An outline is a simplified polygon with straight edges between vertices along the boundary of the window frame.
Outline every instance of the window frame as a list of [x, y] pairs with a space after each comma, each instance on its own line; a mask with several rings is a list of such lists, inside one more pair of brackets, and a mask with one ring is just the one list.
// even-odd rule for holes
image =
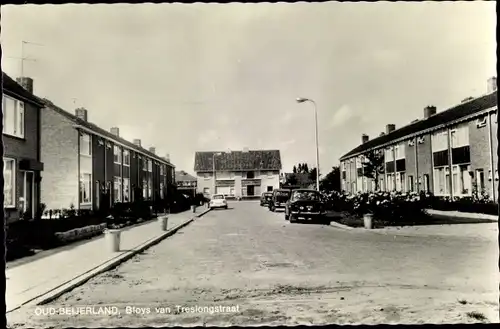
[[[5, 135], [23, 139], [25, 138], [26, 123], [25, 112], [25, 102], [15, 98], [7, 95], [3, 93], [2, 107], [3, 111], [3, 134]], [[12, 114], [14, 115], [12, 131], [8, 131], [7, 128], [9, 123], [10, 117]], [[13, 109], [9, 109], [7, 105], [7, 100], [13, 101]], [[19, 134], [18, 130], [22, 130]]]
[[122, 165], [122, 159], [123, 151], [121, 147], [117, 145], [114, 145], [113, 150], [114, 157], [113, 158], [114, 163], [117, 164]]
[[123, 177], [122, 180], [122, 198], [123, 202], [130, 202], [130, 179], [126, 177]]
[[[84, 173], [80, 173], [79, 188], [79, 204], [82, 205], [91, 205], [92, 203], [93, 194], [92, 175], [91, 173], [83, 172]], [[89, 189], [88, 194], [89, 194], [88, 198], [89, 200], [88, 201], [84, 201], [84, 199], [82, 195], [82, 185], [85, 181], [86, 180], [82, 178], [86, 176], [87, 174], [89, 177], [89, 182], [88, 180], [89, 185]]]
[[[126, 149], [123, 149], [122, 152], [122, 165], [126, 167], [130, 167], [130, 150]], [[127, 163], [126, 164], [125, 159], [127, 159]]]
[[113, 192], [114, 196], [114, 203], [122, 202], [123, 198], [123, 194], [122, 185], [123, 187], [122, 177], [118, 176], [114, 176], [113, 184], [114, 188]]
[[[15, 208], [16, 208], [16, 179], [17, 175], [16, 164], [16, 159], [7, 157], [3, 157], [4, 167], [4, 173], [3, 171], [4, 179], [4, 208], [8, 209]], [[11, 186], [12, 204], [5, 204], [5, 188], [6, 184], [5, 175], [6, 162], [10, 162], [12, 163], [11, 176], [10, 180]]]
[[[92, 135], [86, 132], [80, 130], [79, 133], [79, 155], [81, 155], [91, 157], [92, 155]], [[81, 142], [83, 142], [85, 138], [83, 137], [88, 137], [88, 148], [89, 152], [87, 153], [82, 153], [82, 145], [85, 145]], [[84, 143], [87, 144], [87, 142]]]

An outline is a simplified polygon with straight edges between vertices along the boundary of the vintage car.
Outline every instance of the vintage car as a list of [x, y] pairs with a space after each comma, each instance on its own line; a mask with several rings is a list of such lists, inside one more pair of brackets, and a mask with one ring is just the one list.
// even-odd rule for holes
[[222, 194], [216, 194], [214, 195], [213, 195], [210, 201], [209, 206], [210, 209], [219, 208], [221, 208], [228, 209], [228, 205], [225, 196]]
[[269, 210], [274, 212], [275, 210], [280, 208], [283, 209], [285, 208], [285, 205], [290, 196], [291, 192], [289, 189], [276, 189], [278, 190], [274, 190], [271, 199], [268, 204]]
[[272, 198], [272, 192], [264, 192], [266, 193], [262, 193], [260, 200], [260, 206], [267, 206]]
[[285, 219], [290, 221], [291, 223], [296, 222], [300, 219], [313, 220], [324, 220], [326, 216], [326, 208], [322, 196], [319, 191], [308, 189], [297, 189], [292, 191], [291, 195], [285, 206]]

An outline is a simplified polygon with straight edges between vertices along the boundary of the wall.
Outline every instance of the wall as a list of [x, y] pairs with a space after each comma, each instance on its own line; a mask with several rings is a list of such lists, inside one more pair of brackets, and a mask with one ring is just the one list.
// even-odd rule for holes
[[427, 134], [422, 136], [424, 140], [422, 144], [418, 144], [418, 137], [415, 145], [417, 148], [417, 155], [418, 171], [419, 179], [421, 180], [418, 191], [424, 191], [424, 176], [425, 174], [429, 175], [429, 188], [432, 193], [433, 189], [433, 171], [432, 162], [431, 135]]
[[197, 193], [203, 193], [203, 192], [205, 188], [209, 188], [210, 192], [210, 194], [214, 193], [214, 184], [213, 173], [208, 173], [208, 178], [204, 178], [205, 173], [196, 173], [197, 181]]
[[273, 171], [273, 175], [269, 177], [267, 174], [267, 171], [262, 171], [264, 172], [259, 172], [256, 176], [256, 178], [261, 179], [261, 184], [260, 193], [263, 193], [267, 191], [267, 187], [272, 185], [273, 189], [279, 189], [279, 171]]
[[[6, 220], [9, 222], [18, 219], [20, 215], [18, 209], [19, 205], [19, 198], [22, 197], [21, 193], [24, 187], [24, 172], [19, 170], [19, 160], [24, 159], [32, 159], [38, 161], [40, 160], [38, 156], [39, 134], [39, 123], [40, 109], [32, 104], [24, 101], [24, 107], [25, 125], [24, 129], [25, 135], [24, 139], [23, 139], [3, 134], [4, 157], [8, 158], [15, 159], [15, 197], [16, 208], [5, 208]], [[35, 178], [35, 191], [34, 195], [35, 201], [35, 205], [39, 204], [40, 186], [37, 182], [41, 174], [38, 170], [37, 172], [34, 172]]]
[[405, 162], [406, 170], [405, 175], [407, 192], [412, 190], [412, 188], [410, 185], [410, 181], [409, 177], [412, 176], [413, 178], [413, 191], [418, 191], [418, 183], [417, 170], [416, 165], [417, 167], [416, 150], [416, 139], [413, 139], [414, 143], [412, 147], [409, 144], [409, 140], [404, 141], [405, 153]]
[[41, 160], [44, 164], [44, 170], [42, 174], [41, 189], [41, 202], [46, 204], [47, 209], [54, 209], [69, 208], [70, 204], [77, 206], [78, 200], [79, 183], [78, 168], [78, 132], [73, 126], [73, 122], [62, 115], [49, 108], [45, 108], [41, 112]]

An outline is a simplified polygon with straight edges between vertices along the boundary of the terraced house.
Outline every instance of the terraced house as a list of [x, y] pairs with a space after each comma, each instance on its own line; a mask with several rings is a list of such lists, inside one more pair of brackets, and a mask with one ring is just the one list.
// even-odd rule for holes
[[3, 73], [3, 95], [2, 99], [3, 121], [3, 144], [4, 148], [3, 159], [4, 199], [4, 212], [8, 223], [23, 218], [33, 218], [36, 214], [40, 201], [40, 181], [44, 166], [40, 159], [40, 112], [44, 105], [42, 100], [33, 95], [33, 81], [27, 77], [18, 79], [19, 83], [10, 78], [7, 74]]
[[453, 107], [438, 113], [436, 107], [430, 105], [424, 109], [424, 118], [398, 129], [392, 124], [386, 125], [386, 132], [371, 141], [364, 133], [361, 144], [340, 158], [342, 190], [350, 192], [371, 191], [375, 189], [375, 182], [365, 176], [363, 162], [367, 161], [365, 155], [371, 151], [384, 152], [384, 174], [379, 177], [379, 186], [382, 191], [428, 191], [438, 196], [464, 197], [469, 196], [474, 192], [485, 193], [493, 200], [498, 200], [498, 185], [499, 181], [497, 149], [498, 145], [497, 134], [497, 85], [496, 76], [488, 80], [487, 94], [476, 98], [469, 97]]
[[197, 191], [206, 195], [219, 194], [223, 194], [229, 197], [249, 197], [260, 196], [262, 192], [269, 191], [279, 188], [280, 184], [280, 172], [282, 168], [281, 159], [279, 150], [249, 150], [246, 148], [242, 151], [220, 152], [196, 152], [194, 169], [197, 177]]
[[154, 147], [143, 149], [140, 138], [130, 142], [120, 137], [119, 128], [115, 127], [107, 131], [88, 121], [88, 110], [79, 107], [73, 115], [45, 99], [46, 107], [42, 112], [41, 121], [42, 133], [41, 156], [46, 165], [41, 188], [42, 198], [48, 209], [68, 208], [71, 204], [77, 209], [91, 209], [95, 210], [109, 207], [118, 202], [131, 202], [141, 199], [153, 201], [166, 200], [174, 184], [174, 166], [167, 157], [161, 157], [156, 154]]

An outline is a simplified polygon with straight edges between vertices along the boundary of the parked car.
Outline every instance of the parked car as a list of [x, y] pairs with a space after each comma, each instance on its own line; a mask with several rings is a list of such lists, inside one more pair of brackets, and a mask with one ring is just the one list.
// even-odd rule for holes
[[228, 209], [228, 205], [224, 195], [222, 194], [216, 194], [214, 195], [213, 195], [210, 201], [209, 206], [210, 209], [219, 208], [221, 208]]
[[286, 189], [278, 189], [273, 191], [272, 197], [268, 205], [270, 211], [276, 211], [276, 209], [280, 208], [284, 209], [285, 205], [291, 194], [291, 191]]
[[300, 219], [313, 220], [324, 220], [326, 217], [326, 208], [321, 195], [318, 191], [309, 189], [298, 189], [292, 191], [291, 195], [285, 206], [285, 219], [293, 223]]
[[267, 206], [272, 198], [272, 192], [264, 192], [266, 193], [262, 193], [260, 201], [260, 206]]

